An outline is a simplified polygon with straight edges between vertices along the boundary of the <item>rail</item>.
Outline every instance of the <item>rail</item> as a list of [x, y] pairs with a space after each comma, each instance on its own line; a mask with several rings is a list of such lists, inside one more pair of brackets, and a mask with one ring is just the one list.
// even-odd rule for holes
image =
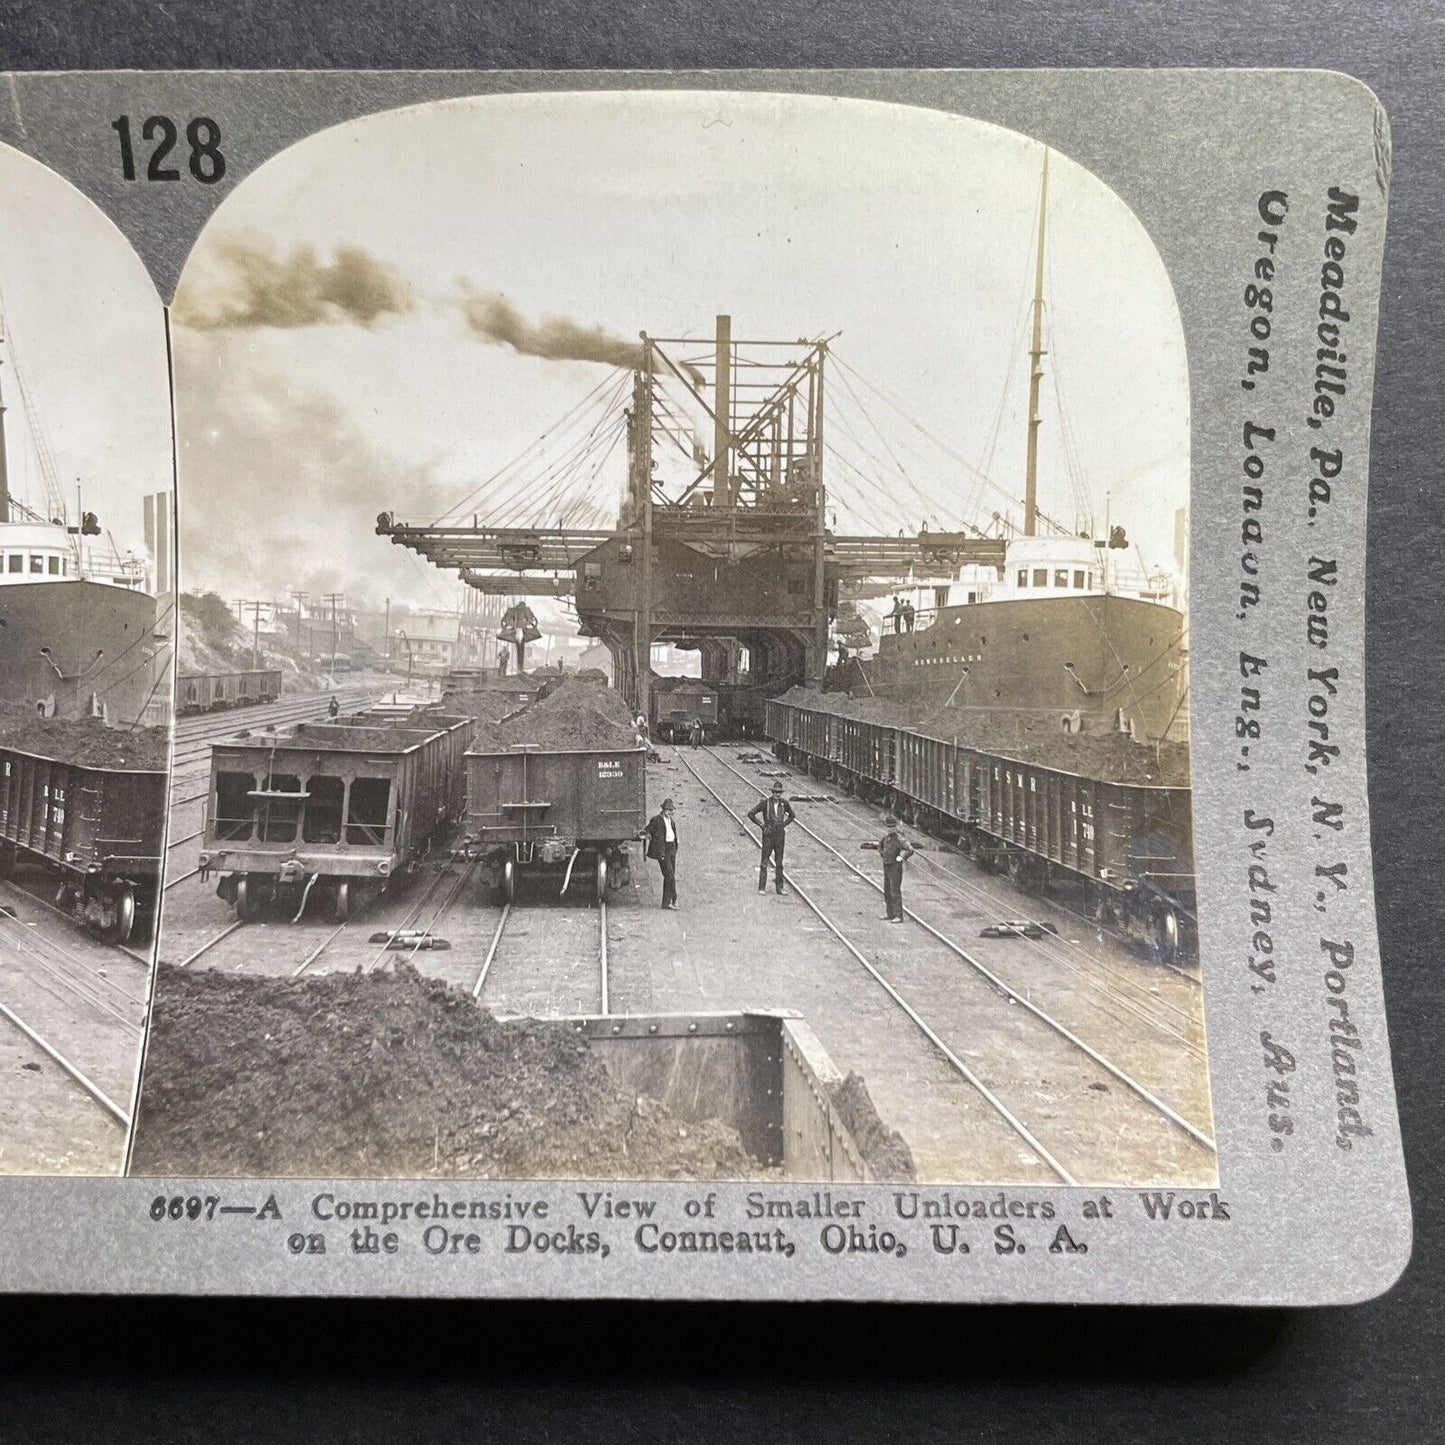
[[[905, 915], [1009, 998], [1070, 1043], [1170, 1122], [1211, 1152], [1217, 1152], [1216, 1141], [1158, 1097], [1144, 1085], [1087, 1043], [1065, 1025], [1052, 1017], [967, 951], [905, 905]], [[801, 820], [795, 825], [870, 887], [881, 894], [883, 888]], [[737, 819], [737, 814], [679, 753], [679, 757], [697, 780]], [[837, 935], [875, 977], [882, 979], [842, 935]], [[764, 790], [738, 773], [741, 781], [758, 793]], [[706, 752], [724, 767], [729, 766], [709, 748]], [[789, 880], [801, 898], [808, 901], [795, 881]], [[905, 1009], [922, 1025], [905, 1003]]]
[[[948, 1062], [1004, 1121], [1053, 1171], [1062, 1183], [1074, 1186], [1078, 1181], [937, 1034], [879, 970], [863, 954], [795, 879], [789, 876], [788, 881], [795, 893], [853, 957], [885, 991]], [[744, 819], [701, 775], [679, 752], [679, 757], [697, 782], [733, 817], [745, 834], [761, 844], [760, 836], [752, 831]]]
[[51, 1059], [99, 1105], [121, 1127], [128, 1130], [131, 1123], [131, 1116], [114, 1101], [75, 1064], [45, 1039], [8, 1006], [0, 1002], [0, 1014]]
[[[599, 900], [598, 914], [599, 924], [597, 949], [599, 1017], [605, 1018], [612, 1017], [607, 908], [605, 897]], [[486, 985], [498, 957], [506, 929], [515, 912], [515, 904], [509, 900], [503, 907], [470, 993], [474, 1002], [481, 1003]]]

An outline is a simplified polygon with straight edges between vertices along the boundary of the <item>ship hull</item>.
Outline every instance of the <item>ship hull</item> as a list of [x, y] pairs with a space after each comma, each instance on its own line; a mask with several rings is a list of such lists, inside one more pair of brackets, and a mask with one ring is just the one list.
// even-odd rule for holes
[[157, 609], [154, 597], [107, 584], [72, 579], [0, 586], [0, 699], [33, 703], [52, 702], [57, 716], [78, 717], [88, 712], [92, 697], [100, 699], [113, 726], [133, 723], [166, 696], [165, 653], [155, 638]]
[[950, 704], [957, 708], [1055, 714], [1062, 719], [1078, 712], [1085, 720], [1113, 721], [1120, 711], [1142, 737], [1188, 739], [1187, 644], [1184, 615], [1174, 608], [1126, 597], [1093, 594], [1032, 599], [1009, 599], [939, 609], [931, 625], [910, 634], [884, 633], [875, 658], [859, 663], [849, 682], [855, 693]]

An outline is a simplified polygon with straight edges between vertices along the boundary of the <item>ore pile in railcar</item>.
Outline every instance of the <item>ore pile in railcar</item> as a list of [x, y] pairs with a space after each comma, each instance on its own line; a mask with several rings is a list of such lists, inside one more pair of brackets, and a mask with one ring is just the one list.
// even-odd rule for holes
[[639, 835], [646, 820], [645, 783], [646, 752], [626, 703], [612, 687], [571, 678], [524, 710], [497, 721], [478, 720], [467, 758], [468, 841], [480, 858], [484, 884], [513, 901], [521, 874], [555, 883], [564, 895], [572, 888], [579, 869], [590, 875], [598, 899], [628, 879], [627, 843]]
[[1065, 730], [1063, 718], [1053, 719], [1026, 712], [995, 712], [989, 709], [941, 707], [921, 702], [866, 697], [795, 687], [775, 700], [800, 710], [899, 728], [987, 754], [1116, 783], [1189, 788], [1189, 744], [1180, 742], [1142, 743], [1116, 728], [1077, 730], [1070, 715], [1070, 730]]
[[1188, 744], [1144, 744], [1119, 730], [1077, 731], [1053, 728], [1035, 716], [932, 707], [795, 688], [769, 705], [769, 732], [779, 757], [896, 812], [906, 821], [949, 839], [989, 870], [1007, 874], [1016, 885], [1062, 896], [1104, 924], [1122, 929], [1156, 957], [1171, 959], [1197, 950]]
[[497, 1021], [465, 995], [404, 965], [383, 974], [294, 979], [179, 970], [162, 965], [150, 1061], [140, 1104], [132, 1172], [142, 1174], [335, 1177], [614, 1178], [744, 1179], [774, 1177], [777, 1170], [748, 1153], [737, 1130], [714, 1119], [680, 1121], [665, 1104], [615, 1082], [599, 1054], [567, 1021]]
[[10, 876], [21, 863], [38, 867], [59, 882], [56, 901], [79, 921], [119, 943], [151, 930], [154, 918], [166, 808], [168, 748], [167, 731], [157, 728], [108, 728], [100, 719], [72, 720], [44, 717], [22, 703], [0, 706], [0, 874]]
[[464, 757], [475, 719], [430, 713], [419, 725], [362, 715], [243, 733], [212, 746], [210, 794], [200, 864], [203, 877], [219, 872], [217, 891], [244, 921], [264, 907], [280, 907], [299, 919], [319, 883], [339, 922], [417, 866], [433, 848], [442, 844], [463, 813]]

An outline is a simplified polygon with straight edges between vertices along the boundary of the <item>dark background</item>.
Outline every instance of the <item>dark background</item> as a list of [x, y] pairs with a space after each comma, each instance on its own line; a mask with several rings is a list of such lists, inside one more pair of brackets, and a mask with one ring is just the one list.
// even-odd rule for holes
[[774, 0], [774, 4], [594, 4], [572, 0], [467, 5], [416, 0], [85, 4], [0, 0], [0, 69], [976, 66], [1305, 66], [1346, 70], [1374, 88], [1393, 122], [1394, 160], [1372, 448], [1368, 620], [1369, 752], [1381, 942], [1416, 1232], [1415, 1260], [1391, 1294], [1363, 1307], [1318, 1311], [454, 1304], [35, 1299], [0, 1301], [0, 1441], [382, 1439], [554, 1440], [569, 1435], [631, 1439], [1134, 1440], [1427, 1441], [1445, 1438], [1445, 1307], [1441, 1290], [1442, 1086], [1437, 1062], [1442, 998], [1439, 783], [1445, 629], [1437, 482], [1445, 436], [1442, 270], [1445, 266], [1445, 6], [1304, 0], [1176, 5], [1154, 0], [998, 4]]

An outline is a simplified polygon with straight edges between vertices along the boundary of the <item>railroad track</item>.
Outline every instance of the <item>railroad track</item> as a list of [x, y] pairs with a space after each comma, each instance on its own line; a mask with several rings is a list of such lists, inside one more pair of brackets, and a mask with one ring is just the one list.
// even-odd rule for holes
[[[67, 1013], [80, 1004], [108, 1029], [117, 1030], [139, 1056], [146, 1001], [52, 937], [27, 927], [18, 917], [0, 916], [0, 939], [13, 950], [30, 985], [59, 1004]], [[46, 1055], [115, 1125], [128, 1130], [131, 1115], [104, 1091], [74, 1059], [8, 1003], [0, 1002], [0, 1017]], [[26, 901], [65, 918], [59, 911], [9, 882], [4, 887]], [[108, 952], [124, 952], [133, 958], [139, 957], [114, 945], [96, 945]]]
[[0, 1016], [50, 1058], [104, 1113], [111, 1122], [128, 1132], [131, 1122], [131, 1115], [112, 1099], [70, 1058], [46, 1039], [34, 1028], [6, 1004], [0, 1002]]
[[[509, 901], [503, 907], [470, 993], [473, 999], [501, 1015], [545, 1016], [534, 1000], [554, 1000], [570, 993], [577, 1005], [559, 1012], [611, 1014], [607, 906], [603, 897], [595, 910], [561, 906], [519, 908]], [[568, 970], [559, 989], [556, 976], [559, 969]], [[590, 949], [585, 934], [596, 931]], [[496, 974], [505, 975], [499, 988]]]
[[[1090, 992], [1088, 1002], [1121, 1024], [1126, 1022], [1120, 1013], [1146, 1025], [1203, 1062], [1206, 1050], [1187, 1031], [1197, 1022], [1198, 1013], [1151, 994], [1145, 978], [1132, 976], [1071, 941], [1046, 929], [1042, 938], [1017, 940], [1020, 955], [1047, 959], [1068, 972]], [[955, 897], [979, 907], [995, 918], [1021, 918], [1043, 925], [1044, 919], [1030, 916], [1016, 895], [1005, 895], [944, 865], [931, 853], [921, 849], [913, 855], [918, 862], [932, 870], [936, 884]], [[839, 807], [829, 814], [854, 831], [847, 841], [853, 846], [878, 837], [880, 825], [872, 818], [859, 818]], [[711, 748], [707, 749], [716, 762], [757, 793], [766, 796], [763, 788]], [[1198, 977], [1171, 964], [1149, 964], [1150, 969], [1161, 965], [1198, 988]], [[1059, 910], [1086, 925], [1087, 921], [1071, 910]]]
[[[442, 885], [448, 876], [445, 867], [439, 870], [420, 898], [409, 911], [400, 925], [386, 931], [405, 945], [395, 950], [390, 941], [384, 944], [367, 967], [366, 972], [377, 972], [389, 963], [410, 962], [436, 938], [438, 929], [475, 874], [478, 865], [476, 861], [471, 861], [452, 878], [451, 887], [443, 890]], [[419, 929], [415, 925], [428, 907], [439, 894], [440, 899], [426, 924]], [[447, 860], [449, 864], [454, 863], [459, 855], [454, 851]]]
[[177, 963], [176, 967], [181, 968], [189, 967], [243, 927], [245, 923], [241, 920], [235, 920], [205, 941], [191, 953]]
[[0, 893], [8, 892], [41, 909], [63, 922], [70, 931], [99, 947], [119, 953], [149, 971], [152, 963], [151, 955], [119, 943], [107, 943], [91, 933], [69, 913], [59, 908], [48, 899], [23, 887], [12, 879], [0, 879]]
[[[931, 854], [921, 851], [916, 855], [923, 864], [966, 888], [973, 890], [977, 896], [990, 898], [1000, 916], [1017, 916], [1018, 906], [1017, 897], [993, 892], [985, 883], [969, 878]], [[1112, 939], [1126, 950], [1133, 951], [1137, 946], [1137, 941], [1058, 899], [1050, 899], [1050, 906], [1060, 913], [1077, 922], [1080, 927], [1102, 938]], [[837, 800], [841, 817], [850, 809], [861, 810], [871, 830], [870, 836], [876, 835], [878, 821], [887, 810], [880, 806], [875, 813], [867, 811], [871, 806], [855, 796], [845, 794]], [[1198, 972], [1175, 961], [1153, 959], [1152, 964], [1175, 974], [1197, 988], [1202, 987], [1202, 980]], [[794, 765], [778, 763], [805, 781], [817, 781]]]
[[[100, 1016], [114, 1020], [139, 1036], [142, 1025], [137, 1015], [143, 1013], [146, 1002], [143, 991], [139, 996], [52, 937], [27, 927], [20, 919], [0, 914], [0, 935], [24, 958], [41, 986], [68, 1006], [79, 1000]], [[4, 888], [70, 923], [69, 916], [9, 883]], [[125, 952], [127, 956], [149, 969], [149, 961], [117, 946], [95, 942], [95, 947], [107, 956], [114, 952]], [[64, 990], [63, 997], [56, 989]]]
[[[381, 930], [394, 936], [404, 935], [405, 948], [394, 949], [385, 943], [360, 966], [363, 972], [377, 972], [391, 963], [412, 961], [429, 943], [469, 884], [477, 866], [473, 863], [453, 874], [446, 869], [459, 856], [454, 853], [429, 881], [419, 897], [413, 900], [400, 921]], [[267, 931], [267, 950], [281, 939], [292, 938], [306, 950], [298, 965], [285, 967], [292, 978], [309, 972], [346, 937], [355, 935], [356, 925], [375, 924], [366, 915], [374, 910], [370, 909], [326, 930], [318, 939], [315, 929], [298, 927], [292, 932], [291, 924], [300, 924], [300, 917], [285, 921], [285, 915], [276, 915], [276, 927]], [[213, 933], [176, 964], [178, 968], [189, 968], [245, 928], [243, 920], [235, 920]], [[173, 880], [178, 884], [191, 874]]]
[[[785, 872], [789, 887], [919, 1030], [953, 1070], [965, 1080], [1005, 1124], [1066, 1185], [1080, 1182], [1070, 1169], [1002, 1099], [891, 980], [794, 876]], [[906, 905], [904, 914], [942, 948], [969, 966], [978, 976], [1069, 1046], [1070, 1052], [1084, 1057], [1088, 1068], [1108, 1075], [1153, 1116], [1187, 1137], [1212, 1160], [1217, 1153], [1214, 1139], [1159, 1097], [1147, 1087], [1003, 980], [1000, 976]], [[697, 783], [732, 817], [744, 834], [760, 844], [760, 839], [744, 818], [680, 750], [675, 754]], [[830, 857], [880, 894], [881, 886], [799, 819], [793, 826]], [[755, 791], [757, 787], [739, 774], [739, 778]]]

